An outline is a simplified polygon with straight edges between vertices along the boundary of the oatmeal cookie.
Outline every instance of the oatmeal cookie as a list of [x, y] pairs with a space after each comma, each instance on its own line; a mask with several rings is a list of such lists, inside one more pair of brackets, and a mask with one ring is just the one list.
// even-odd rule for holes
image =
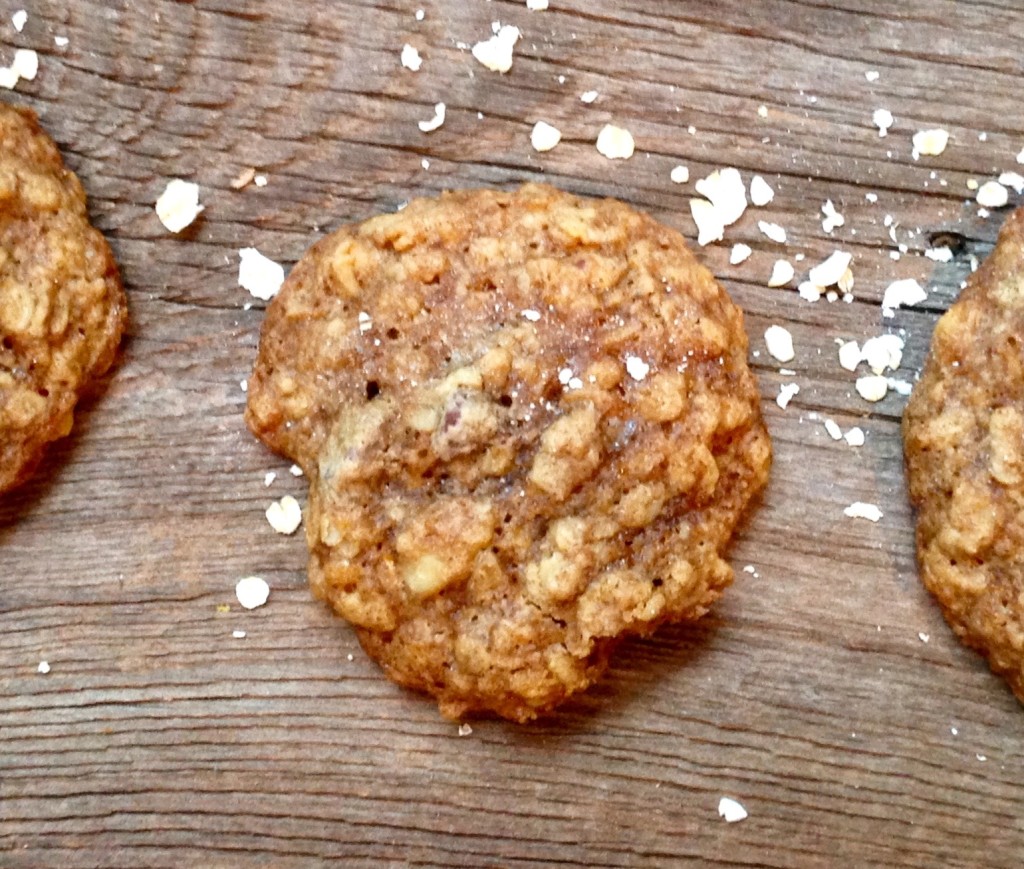
[[468, 191], [412, 202], [402, 211], [343, 228], [316, 244], [297, 265], [267, 313], [248, 399], [247, 424], [266, 444], [300, 464], [311, 481], [307, 529], [312, 590], [355, 626], [364, 647], [395, 682], [433, 694], [447, 717], [486, 710], [522, 722], [549, 710], [599, 677], [616, 643], [628, 635], [646, 635], [661, 623], [702, 617], [734, 576], [722, 553], [747, 503], [766, 483], [770, 455], [740, 311], [676, 233], [617, 201], [585, 199], [530, 184], [516, 192]]
[[1005, 677], [1018, 697], [1024, 700], [1024, 210], [1018, 210], [1006, 221], [993, 252], [973, 276], [955, 304], [938, 321], [922, 377], [914, 389], [902, 421], [911, 498], [917, 509], [917, 554], [922, 581], [938, 601], [949, 624], [963, 641], [986, 655], [993, 670]]
[[33, 112], [0, 104], [0, 493], [22, 482], [37, 465], [47, 444], [70, 433], [74, 406], [93, 380], [108, 369], [115, 355], [126, 317], [126, 302], [112, 254], [105, 240], [89, 223], [83, 189], [75, 175], [64, 167], [57, 147], [41, 129]]

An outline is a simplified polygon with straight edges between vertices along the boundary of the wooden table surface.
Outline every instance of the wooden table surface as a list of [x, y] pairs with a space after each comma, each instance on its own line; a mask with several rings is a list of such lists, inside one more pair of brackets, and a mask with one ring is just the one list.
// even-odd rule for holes
[[[549, 11], [528, 11], [522, 0], [191, 0], [0, 0], [0, 64], [22, 46], [40, 52], [39, 76], [4, 98], [36, 109], [86, 187], [95, 221], [113, 244], [130, 298], [131, 320], [120, 365], [31, 483], [0, 503], [0, 866], [165, 867], [361, 865], [518, 866], [671, 866], [684, 862], [741, 866], [1019, 866], [1024, 849], [1024, 710], [977, 655], [960, 647], [917, 579], [898, 428], [904, 397], [867, 404], [837, 360], [836, 342], [898, 330], [907, 340], [901, 379], [914, 380], [936, 319], [993, 241], [1006, 209], [981, 215], [966, 182], [1014, 169], [1024, 142], [1021, 88], [1024, 9], [1019, 0], [637, 0], [552, 0]], [[542, 179], [577, 192], [621, 197], [696, 239], [689, 208], [694, 180], [727, 165], [766, 178], [777, 195], [698, 252], [744, 308], [776, 459], [769, 491], [731, 551], [738, 581], [706, 621], [624, 646], [607, 678], [556, 718], [530, 727], [478, 720], [464, 737], [426, 700], [390, 685], [361, 651], [351, 630], [308, 595], [303, 535], [275, 535], [262, 515], [270, 500], [291, 492], [304, 504], [306, 484], [248, 434], [241, 418], [264, 305], [238, 286], [238, 249], [252, 245], [288, 267], [327, 230], [444, 189]], [[855, 302], [811, 302], [765, 284], [777, 257], [805, 270], [838, 248], [854, 254]], [[199, 182], [205, 213], [177, 238], [160, 226], [152, 204], [172, 176]], [[499, 19], [523, 30], [509, 74], [486, 71], [468, 52]], [[927, 302], [882, 319], [881, 292], [895, 278], [916, 278], [931, 291]], [[596, 133], [608, 121], [630, 128], [638, 146], [632, 160], [611, 162], [595, 151]], [[767, 355], [762, 334], [771, 323], [787, 325], [797, 345], [790, 377]], [[268, 605], [246, 612], [235, 601], [234, 582], [251, 573], [268, 579]], [[912, 160], [911, 134], [935, 126], [952, 134], [944, 154]], [[530, 149], [530, 127], [541, 118], [562, 129], [562, 144], [544, 155]], [[946, 264], [922, 255], [939, 233], [953, 233], [958, 255]], [[831, 440], [823, 419], [867, 431], [863, 448]], [[875, 502], [885, 515], [877, 525], [842, 514], [853, 501]], [[729, 825], [716, 812], [722, 795], [740, 800], [750, 817]], [[234, 190], [229, 183], [249, 166], [266, 175], [267, 186]], [[846, 225], [826, 235], [819, 207], [831, 198]], [[788, 244], [771, 243], [756, 228], [760, 218], [786, 227]], [[430, 135], [416, 127], [445, 101], [446, 123]], [[423, 54], [419, 73], [400, 67], [405, 42]], [[801, 386], [786, 411], [773, 401], [783, 381]], [[878, 107], [896, 116], [886, 139], [871, 122]], [[740, 241], [754, 249], [745, 264], [729, 266], [729, 249]], [[677, 163], [690, 167], [690, 184], [668, 180]], [[17, 8], [29, 12], [23, 33], [9, 23]]]

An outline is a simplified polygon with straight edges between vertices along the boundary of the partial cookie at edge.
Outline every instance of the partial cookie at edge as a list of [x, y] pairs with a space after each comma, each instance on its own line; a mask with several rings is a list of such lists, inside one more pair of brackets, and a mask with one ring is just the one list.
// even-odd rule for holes
[[74, 174], [65, 168], [56, 146], [42, 130], [33, 112], [0, 104], [0, 494], [23, 482], [39, 463], [47, 444], [70, 433], [75, 403], [113, 361], [126, 318], [126, 303], [115, 263], [105, 239], [89, 224], [83, 188]]

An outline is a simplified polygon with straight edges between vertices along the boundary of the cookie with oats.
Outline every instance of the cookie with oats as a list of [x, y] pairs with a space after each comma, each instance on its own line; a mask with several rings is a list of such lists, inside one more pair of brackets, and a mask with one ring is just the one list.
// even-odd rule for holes
[[89, 222], [84, 191], [76, 176], [64, 166], [57, 147], [41, 128], [33, 112], [0, 103], [0, 494], [24, 481], [39, 462], [47, 444], [70, 433], [75, 403], [113, 361], [125, 322], [126, 301], [113, 257], [105, 239]]
[[951, 308], [938, 321], [922, 376], [914, 389], [903, 418], [903, 433], [911, 499], [917, 508], [917, 555], [922, 582], [937, 600], [954, 632], [966, 643], [986, 656], [993, 670], [1005, 677], [1018, 697], [1024, 702], [1024, 212], [1021, 208], [1007, 219], [994, 249]]
[[767, 480], [771, 450], [748, 357], [742, 313], [674, 231], [617, 201], [587, 199], [529, 184], [516, 192], [466, 191], [411, 202], [403, 211], [344, 227], [316, 244], [296, 266], [266, 314], [248, 400], [247, 423], [263, 442], [301, 465], [310, 481], [307, 532], [312, 590], [355, 626], [364, 648], [397, 683], [433, 694], [448, 717], [487, 711], [522, 722], [550, 710], [601, 675], [616, 644], [626, 636], [649, 634], [658, 624], [701, 618], [734, 576], [722, 553], [746, 507]]

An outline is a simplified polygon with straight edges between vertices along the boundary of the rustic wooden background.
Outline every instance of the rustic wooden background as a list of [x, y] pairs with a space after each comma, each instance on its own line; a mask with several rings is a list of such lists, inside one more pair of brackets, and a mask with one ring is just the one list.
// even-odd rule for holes
[[[1020, 106], [1024, 9], [1018, 0], [674, 0], [551, 0], [550, 10], [530, 13], [521, 0], [191, 0], [0, 0], [0, 64], [21, 46], [40, 52], [40, 75], [4, 98], [35, 108], [86, 186], [95, 220], [113, 243], [131, 300], [131, 323], [121, 365], [32, 483], [0, 504], [0, 866], [311, 866], [340, 859], [366, 866], [672, 866], [684, 861], [740, 866], [1018, 866], [1024, 849], [1024, 710], [976, 655], [960, 647], [916, 579], [897, 425], [904, 398], [867, 405], [837, 363], [834, 340], [906, 329], [905, 379], [919, 369], [933, 324], [969, 271], [969, 258], [989, 251], [1004, 212], [981, 218], [965, 183], [1013, 168], [1024, 139]], [[306, 488], [245, 432], [241, 415], [263, 307], [237, 286], [237, 249], [252, 245], [289, 266], [327, 230], [443, 188], [546, 180], [578, 192], [620, 196], [695, 237], [687, 203], [694, 187], [668, 181], [678, 162], [696, 179], [723, 165], [766, 176], [778, 195], [699, 253], [744, 307], [777, 459], [766, 500], [732, 550], [739, 579], [711, 618], [624, 648], [607, 680], [555, 719], [529, 728], [482, 720], [464, 737], [425, 700], [394, 688], [362, 654], [351, 631], [308, 596], [304, 539], [273, 534], [262, 514], [270, 499]], [[808, 303], [764, 284], [776, 257], [806, 253], [805, 268], [839, 246], [854, 252], [855, 304]], [[174, 175], [199, 182], [206, 211], [192, 229], [174, 238], [157, 222], [152, 203]], [[785, 412], [773, 402], [782, 378], [760, 337], [771, 322], [793, 330], [800, 392]], [[503, 77], [478, 65], [465, 47], [488, 36], [492, 19], [523, 28], [512, 71]], [[927, 303], [883, 323], [878, 303], [886, 284], [910, 276], [935, 289]], [[638, 144], [631, 161], [610, 163], [594, 150], [595, 135], [608, 120], [630, 128]], [[233, 596], [236, 579], [255, 572], [273, 587], [265, 608], [243, 612]], [[935, 125], [952, 133], [942, 156], [911, 160], [910, 134]], [[936, 232], [956, 232], [963, 245], [953, 262], [939, 265], [921, 255]], [[814, 413], [868, 431], [861, 450], [831, 441]], [[538, 118], [556, 124], [566, 137], [552, 153], [533, 153], [528, 132]], [[822, 232], [818, 207], [831, 197], [847, 220], [831, 239]], [[842, 515], [851, 501], [876, 502], [886, 515], [877, 525]], [[716, 815], [721, 795], [741, 800], [750, 818], [730, 826]], [[229, 183], [247, 166], [267, 175], [268, 186], [234, 191]], [[759, 217], [787, 227], [789, 244], [774, 245], [756, 231]], [[448, 121], [428, 136], [416, 127], [443, 100]], [[398, 65], [405, 41], [422, 52], [418, 74]], [[742, 240], [755, 250], [743, 266], [728, 265], [729, 246]], [[881, 140], [870, 118], [882, 106], [897, 120]], [[886, 214], [909, 252], [894, 262]], [[23, 34], [9, 24], [17, 8], [29, 11]]]

